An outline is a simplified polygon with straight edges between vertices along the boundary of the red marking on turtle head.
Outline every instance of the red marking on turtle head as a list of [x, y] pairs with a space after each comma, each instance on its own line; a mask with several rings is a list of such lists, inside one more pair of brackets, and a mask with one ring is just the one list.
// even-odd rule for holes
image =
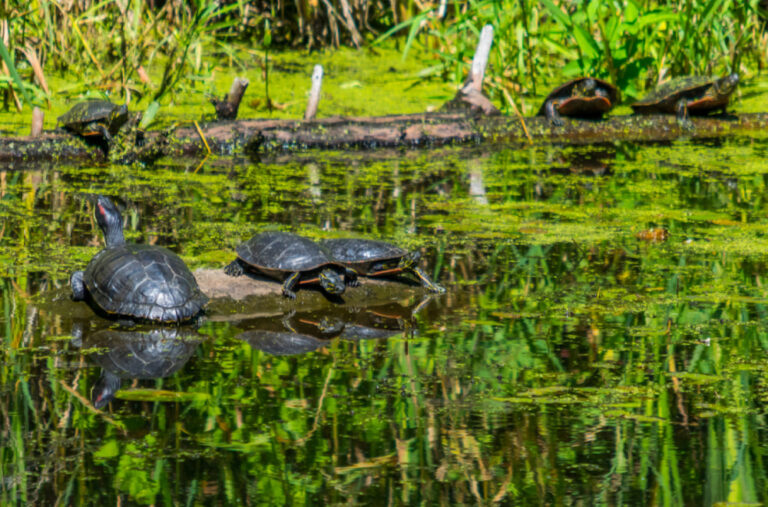
[[102, 216], [106, 216], [107, 213], [105, 209], [101, 203], [98, 203], [98, 207], [99, 211]]

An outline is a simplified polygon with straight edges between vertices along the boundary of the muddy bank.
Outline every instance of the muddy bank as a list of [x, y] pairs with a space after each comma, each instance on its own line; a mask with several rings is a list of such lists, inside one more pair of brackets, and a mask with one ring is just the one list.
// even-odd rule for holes
[[[682, 129], [673, 115], [615, 116], [600, 121], [566, 119], [564, 127], [552, 127], [544, 117], [524, 118], [525, 130], [518, 117], [484, 116], [471, 117], [454, 113], [418, 114], [361, 118], [341, 117], [302, 121], [296, 120], [244, 120], [217, 122], [202, 125], [199, 132], [195, 126], [178, 127], [172, 133], [146, 132], [144, 145], [124, 160], [153, 160], [161, 156], [203, 156], [209, 153], [223, 156], [244, 155], [252, 157], [317, 149], [332, 150], [373, 150], [397, 148], [414, 148], [499, 142], [523, 145], [529, 143], [587, 144], [620, 141], [666, 141], [682, 138], [710, 138], [734, 135], [749, 135], [768, 132], [768, 113], [756, 113], [715, 117], [693, 117], [694, 130]], [[23, 164], [37, 161], [80, 162], [105, 160], [105, 156], [98, 147], [92, 147], [64, 132], [47, 132], [37, 138], [25, 137], [0, 139], [0, 164]]]

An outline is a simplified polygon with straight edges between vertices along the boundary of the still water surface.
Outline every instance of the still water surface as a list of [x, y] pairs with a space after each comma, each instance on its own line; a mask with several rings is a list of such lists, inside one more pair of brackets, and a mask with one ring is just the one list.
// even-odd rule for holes
[[[0, 286], [2, 290], [0, 392], [0, 503], [191, 504], [493, 504], [709, 504], [717, 502], [763, 503], [768, 499], [766, 424], [768, 324], [765, 278], [768, 242], [768, 141], [738, 139], [730, 141], [575, 148], [407, 151], [380, 160], [331, 153], [307, 155], [302, 161], [166, 161], [153, 167], [49, 167], [0, 172]], [[123, 209], [128, 241], [165, 245], [180, 254], [193, 269], [224, 267], [240, 241], [265, 228], [289, 230], [315, 238], [354, 236], [385, 239], [423, 253], [422, 264], [449, 292], [431, 299], [412, 286], [391, 284], [404, 295], [384, 303], [304, 312], [300, 297], [293, 313], [258, 315], [258, 301], [231, 303], [232, 312], [211, 311], [200, 329], [120, 329], [67, 300], [69, 273], [82, 268], [103, 243], [86, 196], [97, 192], [115, 197]], [[105, 385], [118, 384], [114, 400], [97, 400]]]

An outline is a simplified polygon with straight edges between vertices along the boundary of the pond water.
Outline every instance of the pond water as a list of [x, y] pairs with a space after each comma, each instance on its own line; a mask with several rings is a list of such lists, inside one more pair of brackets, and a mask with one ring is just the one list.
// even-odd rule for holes
[[[475, 504], [660, 504], [763, 503], [767, 497], [768, 303], [765, 286], [768, 255], [768, 142], [757, 138], [596, 147], [479, 148], [400, 152], [368, 159], [364, 154], [312, 153], [290, 159], [162, 161], [151, 168], [53, 166], [0, 172], [0, 327], [3, 331], [0, 373], [0, 503], [197, 504]], [[449, 290], [432, 298], [406, 282], [390, 284], [402, 300], [303, 311], [301, 294], [292, 313], [256, 316], [253, 303], [231, 303], [242, 311], [209, 314], [199, 329], [121, 329], [94, 316], [86, 304], [68, 302], [68, 280], [103, 244], [87, 195], [113, 195], [123, 210], [128, 241], [168, 246], [194, 269], [224, 267], [240, 241], [263, 229], [291, 230], [313, 238], [352, 236], [385, 239], [422, 253], [422, 267]], [[100, 399], [105, 385], [119, 378], [119, 389]]]

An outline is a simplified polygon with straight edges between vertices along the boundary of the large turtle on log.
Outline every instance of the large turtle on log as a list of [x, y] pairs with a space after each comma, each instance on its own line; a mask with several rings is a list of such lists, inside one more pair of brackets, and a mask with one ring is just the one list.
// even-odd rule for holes
[[667, 82], [658, 87], [640, 101], [631, 104], [635, 114], [675, 114], [679, 122], [686, 127], [692, 127], [688, 115], [695, 115], [706, 114], [714, 110], [720, 110], [725, 115], [730, 97], [738, 85], [739, 77], [738, 73], [733, 73], [720, 79], [704, 76], [696, 76], [679, 78]]
[[106, 246], [91, 259], [85, 270], [73, 272], [70, 281], [74, 301], [89, 299], [97, 309], [111, 316], [128, 320], [144, 320], [171, 323], [178, 323], [198, 317], [208, 299], [200, 290], [192, 273], [183, 261], [174, 253], [162, 247], [150, 245], [130, 244], [126, 243], [123, 235], [121, 215], [111, 200], [100, 195], [96, 199], [95, 213], [97, 221], [104, 234]]
[[113, 137], [129, 119], [129, 113], [126, 105], [118, 105], [106, 100], [88, 100], [74, 105], [69, 111], [58, 117], [58, 121], [66, 130], [87, 138], [95, 136], [104, 140], [110, 145], [114, 143]]
[[538, 111], [537, 116], [546, 116], [554, 126], [563, 126], [564, 122], [561, 116], [584, 118], [598, 118], [612, 109], [619, 99], [619, 93], [617, 88], [608, 82], [593, 77], [581, 77], [567, 82], [551, 91]]

